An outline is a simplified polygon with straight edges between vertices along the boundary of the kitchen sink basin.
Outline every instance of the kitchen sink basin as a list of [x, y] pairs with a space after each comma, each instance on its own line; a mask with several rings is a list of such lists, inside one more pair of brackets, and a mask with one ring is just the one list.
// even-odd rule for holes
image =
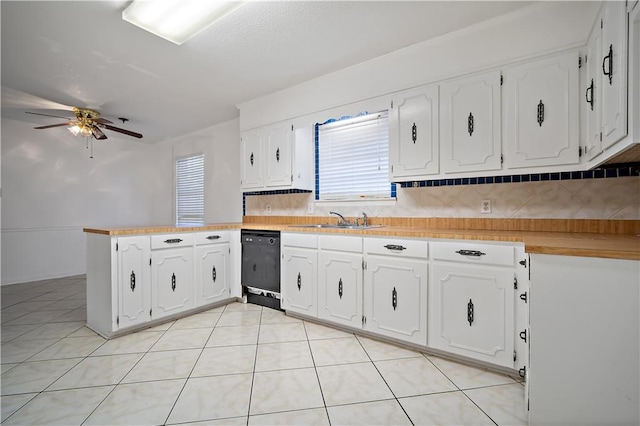
[[327, 224], [306, 224], [304, 225], [290, 225], [290, 227], [316, 229], [341, 229], [362, 230], [384, 227], [386, 225], [349, 225]]

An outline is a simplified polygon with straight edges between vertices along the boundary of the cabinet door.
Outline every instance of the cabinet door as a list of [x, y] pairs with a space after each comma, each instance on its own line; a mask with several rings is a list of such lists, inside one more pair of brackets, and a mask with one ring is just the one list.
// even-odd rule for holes
[[143, 323], [150, 320], [151, 293], [150, 288], [150, 268], [149, 264], [150, 254], [150, 245], [148, 237], [126, 237], [117, 239], [118, 249], [117, 253], [118, 259], [118, 327], [122, 328]]
[[585, 124], [583, 128], [585, 132], [584, 141], [584, 154], [585, 160], [590, 160], [602, 152], [601, 143], [601, 112], [602, 102], [601, 89], [602, 85], [600, 56], [602, 41], [600, 28], [594, 28], [588, 42], [585, 58], [586, 64], [586, 76], [582, 92], [581, 103], [585, 109]]
[[426, 345], [427, 337], [427, 262], [414, 259], [403, 259], [372, 255], [367, 257], [365, 279], [364, 303], [365, 329], [383, 335], [403, 340], [420, 345]]
[[513, 369], [514, 329], [513, 271], [451, 264], [437, 264], [432, 267], [433, 273], [430, 285], [429, 314], [429, 346]]
[[263, 186], [262, 156], [262, 149], [264, 134], [262, 129], [243, 132], [241, 139], [241, 181], [243, 189], [260, 188]]
[[440, 88], [441, 154], [441, 163], [444, 173], [492, 170], [501, 170], [501, 138], [500, 73], [496, 71], [454, 81], [444, 84]]
[[599, 60], [602, 79], [602, 144], [604, 150], [627, 135], [627, 15], [624, 1], [611, 1], [604, 3], [602, 15], [602, 52]]
[[288, 248], [283, 248], [281, 273], [282, 279], [281, 286], [282, 306], [284, 310], [295, 312], [313, 317], [317, 317], [317, 279], [318, 275], [317, 266], [317, 251], [314, 249]]
[[152, 318], [155, 319], [178, 313], [195, 307], [194, 298], [193, 271], [193, 247], [153, 251], [152, 256], [152, 283], [153, 295]]
[[319, 255], [320, 264], [318, 294], [318, 317], [336, 323], [353, 327], [362, 328], [362, 255], [353, 253], [321, 251]]
[[577, 51], [517, 66], [507, 69], [504, 76], [504, 102], [506, 126], [506, 146], [505, 165], [510, 168], [515, 168], [575, 164], [579, 162], [579, 121], [578, 91], [579, 81]]
[[426, 88], [400, 95], [392, 101], [391, 109], [389, 117], [389, 140], [390, 172], [392, 181], [398, 178], [417, 177], [439, 173], [438, 107], [438, 86]]
[[266, 186], [290, 186], [292, 182], [292, 145], [293, 130], [291, 124], [287, 122], [281, 123], [267, 127], [265, 131], [266, 146], [264, 155], [265, 155], [267, 171], [266, 176]]
[[205, 305], [229, 298], [229, 244], [215, 244], [196, 247], [196, 297], [198, 306]]

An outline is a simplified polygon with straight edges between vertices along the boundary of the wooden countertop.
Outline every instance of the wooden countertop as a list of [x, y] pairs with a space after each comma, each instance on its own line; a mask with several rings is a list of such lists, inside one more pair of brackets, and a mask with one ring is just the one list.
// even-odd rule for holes
[[[397, 237], [433, 239], [459, 239], [485, 241], [498, 241], [524, 243], [526, 253], [622, 259], [640, 260], [640, 237], [637, 231], [640, 221], [575, 221], [559, 220], [557, 224], [552, 220], [543, 220], [544, 224], [534, 223], [536, 219], [513, 221], [509, 220], [493, 223], [483, 219], [481, 225], [471, 219], [449, 220], [441, 227], [439, 222], [416, 223], [413, 219], [408, 227], [401, 221], [392, 221], [383, 227], [363, 230], [349, 229], [325, 229], [299, 227], [300, 221], [293, 218], [282, 218], [281, 223], [271, 217], [262, 222], [256, 217], [242, 223], [229, 223], [187, 227], [161, 226], [121, 228], [84, 228], [85, 232], [114, 236], [165, 233], [206, 231], [228, 229], [253, 229], [276, 230], [285, 232]], [[306, 219], [303, 223], [335, 223], [335, 219], [315, 218], [314, 222]], [[576, 232], [575, 229], [585, 229], [591, 232]], [[559, 229], [554, 232], [547, 229]], [[486, 229], [472, 229], [480, 227]], [[603, 230], [611, 232], [598, 232]]]

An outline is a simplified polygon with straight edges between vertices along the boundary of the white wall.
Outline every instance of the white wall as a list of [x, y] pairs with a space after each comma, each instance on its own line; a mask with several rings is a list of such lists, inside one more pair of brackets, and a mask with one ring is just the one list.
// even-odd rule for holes
[[164, 224], [171, 222], [171, 182], [172, 159], [170, 150], [135, 141], [111, 139], [94, 142], [94, 159], [90, 159], [83, 139], [73, 136], [63, 128], [41, 131], [33, 130], [33, 124], [7, 119], [2, 119], [2, 258], [2, 285], [86, 273], [85, 237], [81, 228], [95, 226], [104, 227]]
[[[493, 67], [509, 62], [543, 54], [547, 52], [577, 47], [585, 44], [600, 6], [600, 2], [541, 2], [506, 15], [430, 40], [410, 46], [362, 63], [274, 93], [240, 104], [240, 128], [244, 130], [279, 121], [313, 114], [317, 112], [337, 108], [359, 101]], [[318, 118], [327, 118], [326, 113]]]
[[175, 158], [199, 152], [205, 153], [205, 222], [238, 222], [242, 220], [242, 196], [240, 186], [239, 157], [239, 125], [236, 119], [157, 145], [141, 143], [136, 141], [110, 139], [94, 142], [94, 159], [90, 159], [82, 138], [74, 137], [63, 128], [43, 131], [33, 130], [31, 123], [2, 119], [2, 280], [3, 285], [86, 273], [86, 240], [82, 227], [119, 227], [174, 224], [174, 190]]
[[[174, 161], [179, 158], [204, 152], [205, 158], [205, 223], [242, 222], [242, 193], [240, 185], [240, 135], [238, 118], [171, 140]], [[175, 204], [172, 204], [172, 217], [175, 222]], [[175, 167], [174, 167], [173, 177], [175, 180]], [[174, 183], [171, 188], [176, 188]]]

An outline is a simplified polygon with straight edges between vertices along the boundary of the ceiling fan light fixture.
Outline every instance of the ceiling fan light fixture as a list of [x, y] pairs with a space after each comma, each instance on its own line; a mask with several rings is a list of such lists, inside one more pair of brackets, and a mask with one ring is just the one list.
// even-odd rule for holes
[[245, 1], [209, 0], [133, 0], [122, 13], [122, 19], [156, 35], [179, 45], [244, 4]]
[[67, 128], [73, 135], [77, 136], [80, 132], [80, 126], [76, 124], [73, 125]]

